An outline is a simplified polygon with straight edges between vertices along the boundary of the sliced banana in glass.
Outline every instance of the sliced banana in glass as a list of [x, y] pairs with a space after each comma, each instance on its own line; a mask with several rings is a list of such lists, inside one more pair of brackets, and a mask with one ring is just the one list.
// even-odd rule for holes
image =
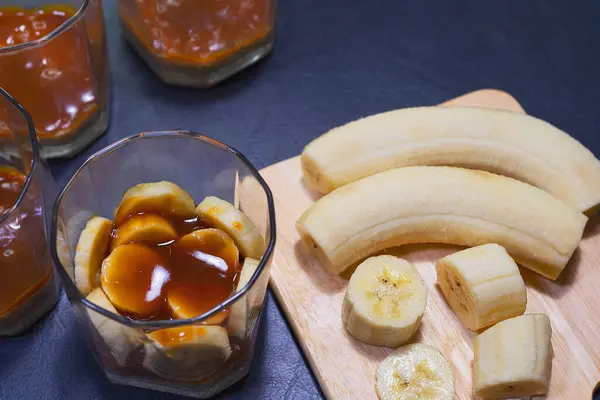
[[454, 380], [452, 368], [444, 356], [434, 347], [424, 344], [416, 343], [399, 348], [380, 363], [376, 373], [376, 383], [375, 387], [380, 400], [422, 400], [426, 399], [439, 400], [452, 400], [454, 396]]
[[[122, 325], [92, 310], [88, 310], [88, 314], [93, 325], [106, 344], [112, 354], [120, 365], [124, 365], [129, 355], [141, 342], [144, 335], [134, 329]], [[115, 308], [105, 295], [101, 288], [96, 288], [88, 295], [86, 299], [102, 308], [115, 314], [119, 314]]]
[[170, 273], [164, 259], [156, 250], [142, 244], [126, 244], [118, 247], [103, 261], [101, 272], [101, 285], [105, 293], [114, 306], [121, 311], [132, 315], [138, 318], [147, 318], [163, 310], [166, 299], [165, 285], [170, 280]]
[[[249, 299], [252, 292], [246, 292], [248, 293], [231, 306], [229, 312], [230, 312], [227, 327], [228, 330], [231, 334], [240, 338], [245, 338], [250, 324], [249, 313], [251, 306]], [[236, 289], [236, 293], [243, 289], [247, 285], [254, 273], [257, 269], [260, 261], [249, 257], [245, 258]]]
[[177, 235], [176, 230], [168, 220], [160, 216], [153, 214], [143, 214], [134, 216], [125, 221], [117, 230], [114, 238], [111, 243], [111, 251], [122, 244], [137, 243], [142, 243], [151, 245], [155, 245], [168, 242], [176, 239]]
[[353, 337], [365, 343], [372, 345], [390, 347], [396, 347], [407, 342], [414, 334], [418, 328], [425, 310], [427, 301], [427, 291], [421, 277], [414, 266], [406, 260], [387, 255], [383, 255], [369, 258], [359, 265], [350, 279], [344, 300], [342, 311], [342, 318], [344, 326]]
[[75, 283], [82, 295], [86, 296], [95, 288], [99, 286], [99, 276], [102, 263], [108, 252], [108, 246], [112, 230], [112, 222], [106, 218], [100, 217], [92, 217], [87, 223], [80, 235], [76, 248], [74, 260], [75, 264], [74, 269]]
[[228, 233], [234, 240], [238, 246], [243, 257], [251, 257], [256, 259], [260, 259], [264, 253], [265, 245], [263, 237], [250, 219], [241, 211], [232, 204], [226, 201], [213, 196], [208, 196], [196, 208], [197, 215], [210, 224]]
[[232, 352], [227, 332], [225, 328], [218, 326], [184, 326], [186, 327], [169, 328], [151, 332], [147, 336], [150, 340], [145, 346], [146, 356], [143, 363], [146, 368], [165, 378], [179, 380], [195, 380], [204, 378], [218, 369], [230, 356]]
[[118, 206], [115, 211], [115, 222], [118, 227], [123, 222], [129, 217], [135, 214], [142, 213], [166, 213], [170, 215], [183, 217], [194, 216], [195, 214], [194, 200], [187, 192], [175, 184], [167, 181], [138, 184], [128, 189], [124, 194]]
[[514, 316], [521, 315], [526, 311], [527, 297], [525, 285], [517, 265], [504, 248], [496, 244], [486, 244], [457, 252], [441, 259], [436, 264], [438, 284], [447, 302], [461, 321], [463, 325], [472, 330], [478, 330]]

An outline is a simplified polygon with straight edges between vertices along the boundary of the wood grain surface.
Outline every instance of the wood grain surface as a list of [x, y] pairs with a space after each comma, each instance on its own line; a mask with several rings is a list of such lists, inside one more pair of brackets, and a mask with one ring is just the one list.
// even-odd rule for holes
[[[302, 213], [315, 201], [302, 183], [299, 156], [265, 168], [261, 172], [273, 191], [277, 215], [278, 239], [271, 272], [271, 286], [326, 396], [330, 399], [377, 399], [374, 387], [376, 366], [393, 350], [366, 345], [355, 340], [346, 333], [341, 321], [341, 307], [349, 273], [343, 277], [330, 274], [313, 258], [300, 240], [294, 225]], [[553, 282], [522, 268], [522, 273], [527, 285], [528, 297], [527, 313], [542, 312], [549, 315], [553, 330], [552, 339], [554, 354], [551, 386], [548, 395], [540, 398], [568, 400], [590, 399], [593, 388], [600, 378], [600, 321], [598, 309], [600, 305], [600, 226], [597, 218], [591, 218], [579, 248], [557, 282]], [[459, 248], [445, 245], [410, 245], [387, 250], [386, 253], [398, 255], [415, 263], [427, 286], [429, 293], [427, 308], [421, 327], [414, 340], [436, 346], [451, 362], [454, 370], [456, 399], [472, 399], [472, 340], [475, 334], [464, 328], [446, 304], [436, 285], [435, 261]], [[447, 106], [471, 106], [524, 111], [516, 100], [506, 93], [495, 90], [482, 90], [459, 97], [442, 105]]]

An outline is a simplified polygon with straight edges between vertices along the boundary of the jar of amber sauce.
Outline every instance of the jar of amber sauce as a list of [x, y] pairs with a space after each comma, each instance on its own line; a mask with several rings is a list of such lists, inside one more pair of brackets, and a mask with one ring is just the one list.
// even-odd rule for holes
[[209, 87], [219, 82], [252, 64], [269, 54], [273, 46], [276, 0], [118, 0], [123, 35], [130, 42], [141, 57], [160, 78], [168, 83], [196, 87]]

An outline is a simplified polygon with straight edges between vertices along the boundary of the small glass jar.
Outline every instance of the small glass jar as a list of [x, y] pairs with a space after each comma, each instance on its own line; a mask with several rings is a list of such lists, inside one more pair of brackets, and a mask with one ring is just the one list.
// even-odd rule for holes
[[0, 336], [18, 335], [51, 310], [57, 302], [59, 293], [58, 281], [55, 277], [48, 249], [46, 229], [52, 198], [55, 193], [54, 184], [46, 166], [40, 158], [35, 132], [29, 114], [7, 93], [0, 88], [0, 112], [6, 117], [1, 123], [3, 128], [10, 132], [11, 141], [0, 145]]
[[141, 57], [160, 78], [168, 83], [196, 87], [208, 87], [214, 85], [268, 55], [273, 47], [274, 39], [276, 0], [118, 0], [123, 35], [133, 46]]
[[[53, 243], [53, 258], [67, 294], [83, 327], [86, 340], [109, 380], [113, 382], [202, 398], [210, 397], [239, 380], [248, 373], [254, 352], [275, 241], [274, 205], [270, 190], [257, 171], [242, 154], [227, 146], [205, 136], [185, 131], [146, 132], [124, 139], [105, 148], [89, 158], [70, 180], [55, 202], [52, 225]], [[197, 203], [206, 196], [216, 196], [235, 205], [252, 221], [264, 239], [265, 249], [257, 268], [246, 285], [209, 311], [194, 318], [162, 320], [135, 320], [98, 306], [76, 288], [74, 267], [75, 251], [82, 231], [92, 216], [102, 216], [110, 219], [124, 192], [137, 183], [169, 181], [186, 190]], [[167, 349], [161, 345], [180, 336], [194, 335], [205, 338], [177, 352]], [[218, 317], [227, 314], [227, 320]]]
[[[74, 0], [68, 3], [39, 0], [27, 2], [28, 7], [19, 6], [22, 2], [12, 0], [0, 0], [0, 85], [15, 97], [32, 115], [43, 157], [66, 157], [75, 155], [106, 131], [108, 123], [108, 81], [107, 54], [101, 0]], [[10, 140], [10, 133], [0, 127], [0, 140]], [[7, 118], [0, 113], [0, 122]]]

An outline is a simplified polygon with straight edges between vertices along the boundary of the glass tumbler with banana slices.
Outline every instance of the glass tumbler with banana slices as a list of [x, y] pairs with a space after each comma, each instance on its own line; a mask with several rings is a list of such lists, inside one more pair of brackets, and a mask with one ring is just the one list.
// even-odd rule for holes
[[242, 154], [223, 144], [202, 135], [185, 131], [163, 131], [144, 133], [121, 140], [90, 157], [69, 181], [55, 203], [52, 226], [54, 259], [66, 292], [84, 329], [87, 342], [108, 378], [113, 382], [202, 398], [210, 397], [243, 377], [249, 370], [257, 336], [275, 239], [275, 224], [273, 202], [270, 190], [257, 171]]

